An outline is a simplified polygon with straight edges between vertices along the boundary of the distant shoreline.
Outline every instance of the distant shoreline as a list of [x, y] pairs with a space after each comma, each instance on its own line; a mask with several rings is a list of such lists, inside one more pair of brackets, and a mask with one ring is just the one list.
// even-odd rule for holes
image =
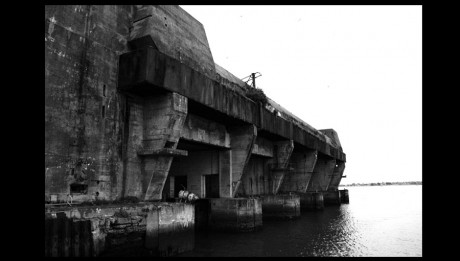
[[405, 182], [385, 182], [367, 183], [355, 183], [343, 185], [339, 185], [342, 187], [359, 186], [377, 186], [396, 185], [422, 185], [422, 181], [409, 181]]

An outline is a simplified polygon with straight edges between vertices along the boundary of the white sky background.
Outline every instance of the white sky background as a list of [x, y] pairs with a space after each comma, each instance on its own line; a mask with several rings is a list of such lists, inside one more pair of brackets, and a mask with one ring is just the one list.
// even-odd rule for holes
[[264, 91], [267, 96], [318, 130], [330, 128], [336, 130], [347, 158], [342, 184], [387, 181], [422, 181], [422, 6], [416, 6], [186, 6], [182, 8], [203, 24], [214, 61], [239, 78], [243, 78], [253, 72], [259, 72], [263, 75], [256, 79], [256, 86]]

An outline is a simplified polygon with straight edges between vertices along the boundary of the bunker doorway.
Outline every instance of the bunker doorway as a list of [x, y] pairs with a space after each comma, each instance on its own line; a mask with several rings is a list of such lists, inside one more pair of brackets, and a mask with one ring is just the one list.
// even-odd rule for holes
[[208, 198], [219, 198], [219, 175], [217, 174], [213, 174], [209, 175], [204, 175], [205, 177], [205, 197]]

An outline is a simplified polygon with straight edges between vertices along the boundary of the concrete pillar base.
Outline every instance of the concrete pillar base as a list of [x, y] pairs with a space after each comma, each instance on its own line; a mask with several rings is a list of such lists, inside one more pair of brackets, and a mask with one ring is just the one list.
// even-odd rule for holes
[[301, 210], [320, 210], [324, 209], [324, 197], [322, 192], [306, 192], [304, 193], [299, 193], [300, 199], [300, 204]]
[[202, 231], [207, 230], [208, 226], [210, 207], [210, 203], [209, 199], [203, 198], [204, 199], [199, 199], [193, 203], [195, 207], [195, 230], [198, 231]]
[[84, 206], [78, 207], [64, 207], [49, 209], [45, 209], [45, 256], [173, 256], [184, 252], [193, 250], [195, 245], [194, 208], [193, 204], [156, 202], [151, 203]]
[[340, 193], [341, 203], [347, 203], [348, 205], [349, 201], [349, 194], [347, 189], [342, 189], [344, 190], [339, 190]]
[[210, 198], [208, 229], [222, 231], [230, 231], [243, 232], [254, 231], [262, 228], [262, 204], [260, 199], [254, 198]]
[[335, 191], [327, 191], [323, 192], [324, 196], [324, 204], [327, 205], [340, 205], [341, 203], [341, 199], [340, 195], [341, 193], [337, 190]]
[[295, 194], [280, 194], [278, 195], [265, 195], [260, 199], [262, 200], [263, 218], [265, 220], [288, 219], [292, 219], [300, 217], [300, 196]]

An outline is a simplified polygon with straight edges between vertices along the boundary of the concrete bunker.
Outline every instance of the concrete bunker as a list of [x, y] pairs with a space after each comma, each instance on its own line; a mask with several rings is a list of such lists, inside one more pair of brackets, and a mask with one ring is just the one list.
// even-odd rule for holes
[[[53, 219], [47, 226], [46, 256], [97, 255], [104, 247], [103, 232], [107, 233], [110, 251], [116, 251], [118, 243], [132, 238], [118, 238], [120, 229], [132, 229], [142, 249], [161, 255], [171, 255], [191, 248], [190, 244], [174, 244], [184, 228], [189, 237], [194, 227], [242, 231], [253, 231], [262, 227], [262, 213], [275, 216], [296, 215], [297, 199], [292, 193], [318, 193], [322, 197], [325, 192], [336, 193], [346, 159], [334, 129], [316, 130], [270, 99], [263, 102], [251, 99], [246, 85], [234, 75], [214, 63], [203, 25], [178, 6], [147, 5], [143, 6], [75, 6], [45, 6], [45, 199], [46, 219]], [[73, 246], [81, 249], [80, 239], [84, 239], [85, 251], [67, 251], [68, 244], [60, 245], [61, 231], [66, 231], [74, 223], [54, 219], [63, 214], [75, 222], [76, 235], [81, 232], [86, 236], [74, 236]], [[176, 203], [177, 194], [183, 187], [202, 198], [194, 204]], [[67, 205], [69, 194], [74, 200], [69, 208], [59, 208], [57, 204]], [[94, 252], [85, 250], [91, 243], [97, 242]], [[318, 166], [312, 163], [317, 154], [322, 159]], [[101, 203], [114, 204], [98, 208]], [[79, 229], [80, 221], [84, 223], [83, 230]]]

